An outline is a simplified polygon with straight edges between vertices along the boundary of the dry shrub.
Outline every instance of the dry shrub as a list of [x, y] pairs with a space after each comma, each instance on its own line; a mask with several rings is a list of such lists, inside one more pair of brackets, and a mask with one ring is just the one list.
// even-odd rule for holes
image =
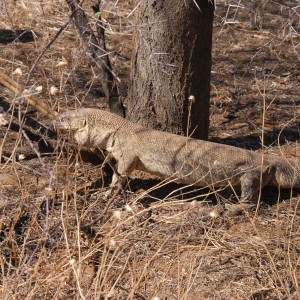
[[[214, 203], [222, 199], [223, 195], [189, 194], [184, 197], [185, 189], [176, 185], [166, 186], [160, 181], [150, 179], [146, 176], [131, 180], [130, 188], [116, 199], [103, 219], [87, 230], [80, 227], [96, 218], [104, 208], [103, 192], [107, 189], [109, 168], [85, 162], [75, 150], [60, 151], [62, 144], [68, 149], [68, 142], [51, 135], [48, 119], [20, 102], [19, 98], [1, 89], [0, 101], [3, 109], [0, 138], [2, 160], [0, 167], [0, 244], [0, 294], [3, 299], [251, 299], [300, 299], [299, 276], [299, 199], [288, 192], [266, 191], [263, 200], [276, 202], [272, 206], [264, 205], [257, 216], [248, 215], [232, 217], [225, 215], [222, 206]], [[282, 153], [288, 157], [297, 157], [299, 133], [300, 76], [299, 71], [299, 6], [296, 1], [232, 1], [217, 1], [216, 8], [212, 81], [211, 138], [243, 147], [257, 149], [262, 141], [268, 151]], [[96, 70], [91, 67], [74, 29], [70, 24], [44, 54], [31, 75], [29, 90], [56, 110], [85, 106], [106, 108]], [[4, 29], [31, 29], [37, 37], [35, 42], [0, 45], [0, 69], [22, 83], [26, 82], [26, 75], [38, 55], [68, 18], [68, 10], [64, 1], [55, 0], [39, 1], [5, 1], [0, 4], [2, 15], [0, 27]], [[107, 40], [114, 69], [121, 81], [121, 94], [126, 97], [130, 66], [131, 40], [134, 27], [137, 1], [108, 1], [104, 3], [102, 16], [107, 22]], [[84, 5], [93, 23], [93, 15], [87, 0]], [[24, 74], [13, 73], [19, 67]], [[26, 120], [22, 113], [27, 108]], [[11, 116], [10, 103], [15, 114]], [[27, 139], [20, 128], [27, 132]]]

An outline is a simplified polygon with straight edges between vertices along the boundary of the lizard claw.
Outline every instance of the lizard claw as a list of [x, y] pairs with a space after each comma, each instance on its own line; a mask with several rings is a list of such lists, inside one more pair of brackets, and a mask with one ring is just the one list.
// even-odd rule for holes
[[250, 203], [231, 204], [226, 203], [225, 206], [226, 212], [227, 210], [227, 215], [233, 216], [238, 215], [244, 214], [246, 212], [254, 208], [256, 208], [256, 204]]

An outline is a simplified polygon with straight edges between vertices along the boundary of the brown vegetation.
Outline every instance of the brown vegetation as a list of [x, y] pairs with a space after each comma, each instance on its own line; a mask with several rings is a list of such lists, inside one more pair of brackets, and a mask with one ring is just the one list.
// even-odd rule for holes
[[[0, 296], [5, 299], [299, 299], [300, 215], [300, 197], [288, 191], [265, 190], [262, 199], [264, 203], [259, 215], [229, 217], [224, 215], [222, 205], [223, 195], [208, 195], [206, 191], [184, 194], [187, 189], [178, 185], [166, 185], [159, 181], [137, 173], [125, 191], [108, 210], [105, 219], [84, 230], [79, 227], [95, 219], [105, 206], [103, 194], [107, 187], [109, 167], [102, 167], [99, 159], [91, 163], [84, 162], [82, 155], [71, 147], [72, 141], [54, 132], [49, 119], [31, 107], [20, 97], [0, 86], [0, 213]], [[242, 147], [280, 153], [292, 159], [299, 157], [300, 70], [299, 72], [300, 11], [296, 1], [223, 1], [217, 1], [214, 31], [210, 139]], [[31, 73], [27, 93], [43, 101], [56, 112], [83, 106], [87, 107], [108, 108], [96, 72], [90, 65], [76, 32], [70, 24], [44, 54]], [[0, 69], [16, 81], [25, 84], [29, 70], [42, 50], [68, 20], [68, 8], [64, 1], [5, 0], [0, 3], [1, 16], [0, 29], [32, 29], [36, 41], [0, 44]], [[131, 38], [137, 1], [106, 1], [101, 14], [107, 26], [107, 45], [114, 70], [121, 81], [119, 88], [120, 95], [126, 98], [132, 46]], [[93, 14], [88, 0], [84, 4], [91, 19]]]

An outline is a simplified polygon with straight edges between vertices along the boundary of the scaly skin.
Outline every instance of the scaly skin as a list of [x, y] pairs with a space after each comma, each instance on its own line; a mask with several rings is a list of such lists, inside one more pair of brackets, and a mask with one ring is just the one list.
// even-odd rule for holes
[[[235, 147], [206, 141], [193, 139], [142, 127], [107, 111], [89, 108], [85, 108], [74, 111], [69, 111], [58, 116], [56, 124], [62, 129], [73, 131], [75, 140], [80, 144], [87, 147], [99, 147], [112, 153], [118, 163], [117, 170], [123, 182], [135, 169], [147, 172], [163, 178], [169, 178], [185, 184], [200, 186], [207, 186], [211, 188], [229, 186], [241, 189], [241, 202], [246, 206], [254, 203], [258, 200], [259, 188], [267, 185], [285, 188], [300, 188], [300, 166], [295, 162], [278, 156], [258, 153]], [[119, 181], [118, 175], [113, 176], [112, 189]]]

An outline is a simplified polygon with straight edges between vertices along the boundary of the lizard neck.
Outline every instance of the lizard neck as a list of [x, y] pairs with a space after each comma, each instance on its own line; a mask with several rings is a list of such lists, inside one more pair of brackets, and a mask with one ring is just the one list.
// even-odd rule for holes
[[114, 133], [112, 130], [108, 130], [103, 128], [100, 129], [96, 127], [95, 127], [89, 131], [88, 138], [87, 143], [88, 141], [88, 146], [87, 144], [84, 146], [93, 147], [98, 147], [102, 149], [107, 149], [108, 142], [111, 137]]

